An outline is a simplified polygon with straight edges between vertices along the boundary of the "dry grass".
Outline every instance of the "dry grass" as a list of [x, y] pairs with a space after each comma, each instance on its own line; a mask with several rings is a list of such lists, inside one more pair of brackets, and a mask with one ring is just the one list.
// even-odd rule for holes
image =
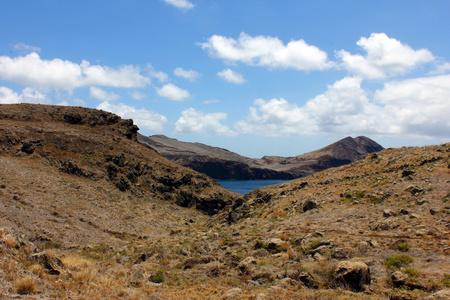
[[15, 287], [18, 294], [32, 294], [36, 293], [37, 290], [35, 280], [31, 277], [24, 277], [14, 282]]

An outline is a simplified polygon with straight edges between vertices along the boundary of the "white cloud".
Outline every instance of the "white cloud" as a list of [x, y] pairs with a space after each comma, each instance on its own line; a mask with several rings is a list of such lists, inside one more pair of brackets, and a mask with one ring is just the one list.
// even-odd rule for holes
[[356, 44], [366, 51], [368, 55], [364, 56], [357, 54], [354, 55], [344, 50], [340, 50], [336, 54], [342, 61], [342, 65], [350, 72], [365, 78], [374, 79], [382, 79], [390, 76], [403, 75], [420, 65], [434, 60], [434, 57], [430, 51], [426, 49], [415, 50], [408, 46], [393, 38], [389, 38], [385, 33], [372, 33], [369, 38], [363, 37]]
[[200, 77], [200, 73], [197, 72], [193, 70], [184, 70], [183, 68], [179, 67], [178, 67], [174, 70], [174, 74], [177, 76], [182, 77], [190, 81], [194, 81], [198, 79]]
[[242, 74], [235, 72], [230, 69], [225, 69], [217, 73], [217, 76], [231, 83], [240, 84], [246, 83], [244, 82], [246, 81], [244, 78]]
[[41, 93], [35, 89], [28, 87], [24, 89], [20, 95], [11, 89], [7, 87], [2, 86], [0, 89], [0, 104], [30, 103], [48, 104], [52, 102], [48, 99], [47, 99], [46, 95]]
[[40, 52], [41, 50], [41, 48], [39, 47], [28, 45], [24, 43], [18, 43], [14, 45], [13, 48], [22, 52]]
[[141, 75], [139, 69], [133, 66], [123, 66], [116, 70], [105, 66], [93, 65], [86, 61], [79, 64], [70, 61], [58, 59], [49, 60], [41, 59], [38, 53], [34, 52], [25, 56], [21, 56], [13, 58], [6, 56], [0, 56], [0, 78], [9, 81], [36, 88], [49, 88], [70, 90], [76, 88], [86, 86], [103, 86], [128, 88], [135, 87], [142, 87], [150, 84], [150, 79]]
[[191, 1], [185, 0], [163, 0], [164, 2], [180, 9], [188, 10], [193, 8], [196, 6], [190, 2]]
[[220, 103], [221, 101], [217, 99], [213, 99], [211, 100], [207, 100], [203, 101], [203, 104], [211, 104]]
[[137, 91], [133, 91], [135, 92], [131, 92], [130, 95], [134, 100], [141, 100], [147, 97], [146, 95]]
[[186, 90], [184, 90], [171, 83], [169, 83], [161, 87], [156, 89], [158, 95], [162, 97], [169, 98], [167, 99], [178, 101], [182, 101], [190, 97], [190, 93]]
[[90, 97], [101, 101], [114, 101], [119, 99], [120, 97], [119, 95], [112, 92], [109, 93], [102, 89], [97, 87], [91, 87], [89, 91], [90, 91]]
[[204, 43], [200, 43], [201, 47], [209, 52], [211, 56], [233, 62], [241, 62], [250, 65], [264, 66], [271, 68], [291, 68], [301, 70], [321, 70], [331, 67], [332, 63], [328, 61], [327, 53], [317, 47], [308, 44], [303, 40], [292, 40], [284, 46], [282, 41], [275, 37], [265, 36], [260, 36], [252, 37], [245, 33], [241, 33], [237, 40], [219, 35], [213, 35]]
[[438, 65], [436, 70], [430, 73], [433, 74], [445, 74], [450, 72], [450, 63], [447, 62], [439, 65]]
[[167, 118], [164, 116], [152, 111], [144, 109], [138, 109], [134, 107], [121, 103], [113, 104], [106, 101], [101, 103], [96, 107], [99, 109], [114, 113], [125, 119], [133, 119], [134, 123], [141, 129], [146, 129], [154, 131], [162, 131], [164, 128], [164, 124], [167, 123]]
[[368, 94], [361, 86], [361, 79], [349, 77], [340, 80], [329, 86], [327, 91], [311, 100], [301, 107], [296, 104], [291, 104], [283, 99], [273, 99], [269, 101], [258, 99], [250, 109], [247, 120], [242, 120], [236, 123], [236, 128], [240, 133], [273, 136], [308, 135], [316, 134], [353, 135], [374, 135], [403, 138], [418, 138], [443, 137], [450, 138], [450, 122], [448, 115], [450, 108], [450, 75], [444, 75], [433, 77], [412, 79], [386, 83], [383, 89], [376, 91], [371, 102]]
[[169, 79], [169, 77], [167, 73], [160, 71], [156, 71], [152, 65], [148, 63], [147, 68], [149, 71], [149, 73], [148, 73], [150, 77], [158, 79], [158, 80], [160, 83], [167, 82]]
[[175, 124], [175, 132], [180, 133], [205, 133], [211, 131], [217, 134], [222, 135], [231, 136], [235, 134], [228, 126], [222, 124], [221, 121], [227, 119], [227, 114], [219, 112], [217, 113], [206, 113], [198, 111], [193, 108], [188, 109], [183, 111], [181, 116]]

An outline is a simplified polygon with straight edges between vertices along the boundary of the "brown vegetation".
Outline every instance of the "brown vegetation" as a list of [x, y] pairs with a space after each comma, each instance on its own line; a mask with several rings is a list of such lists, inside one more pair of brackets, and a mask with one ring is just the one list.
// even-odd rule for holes
[[[79, 123], [95, 112], [82, 109], [19, 105], [0, 107], [0, 298], [32, 297], [36, 299], [363, 299], [437, 299], [438, 295], [447, 295], [450, 287], [450, 144], [412, 148], [388, 149], [342, 167], [331, 169], [297, 180], [255, 190], [242, 197], [222, 189], [210, 179], [167, 161], [137, 143], [128, 123], [125, 130], [113, 116], [114, 124], [92, 125]], [[148, 166], [148, 173], [130, 175], [138, 164]], [[76, 117], [61, 117], [68, 111]], [[44, 117], [52, 111], [54, 119]], [[186, 196], [189, 191], [198, 198]], [[108, 166], [115, 175], [108, 175]], [[34, 114], [42, 114], [39, 121]]]

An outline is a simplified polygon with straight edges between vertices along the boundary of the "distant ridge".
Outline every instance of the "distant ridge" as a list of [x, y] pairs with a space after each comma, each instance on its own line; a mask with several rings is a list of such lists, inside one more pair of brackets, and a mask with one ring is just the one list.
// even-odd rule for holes
[[382, 146], [369, 138], [361, 136], [355, 138], [347, 137], [323, 148], [307, 153], [293, 157], [265, 156], [260, 159], [256, 159], [245, 157], [222, 148], [214, 147], [199, 143], [184, 142], [162, 135], [155, 135], [148, 137], [138, 134], [138, 141], [152, 149], [162, 156], [179, 164], [203, 173], [215, 179], [251, 180], [256, 179], [284, 179], [288, 180], [303, 177], [328, 168], [340, 166], [362, 158], [368, 154], [384, 150]]

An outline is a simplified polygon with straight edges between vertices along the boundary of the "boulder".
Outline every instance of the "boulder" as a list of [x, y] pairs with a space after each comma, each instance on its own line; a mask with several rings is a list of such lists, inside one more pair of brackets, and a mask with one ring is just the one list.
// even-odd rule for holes
[[394, 286], [395, 287], [397, 288], [402, 286], [405, 285], [407, 278], [408, 280], [408, 275], [400, 271], [396, 271], [391, 275], [391, 279]]
[[241, 261], [238, 265], [238, 269], [242, 272], [244, 272], [244, 273], [251, 269], [257, 262], [255, 258], [251, 256], [250, 256]]
[[266, 249], [272, 252], [281, 252], [283, 249], [284, 241], [278, 238], [272, 238], [267, 242], [267, 246]]
[[338, 263], [334, 272], [334, 277], [336, 282], [349, 288], [355, 291], [361, 291], [364, 289], [364, 285], [370, 284], [371, 280], [370, 271], [369, 267], [363, 262], [351, 261], [343, 261]]

